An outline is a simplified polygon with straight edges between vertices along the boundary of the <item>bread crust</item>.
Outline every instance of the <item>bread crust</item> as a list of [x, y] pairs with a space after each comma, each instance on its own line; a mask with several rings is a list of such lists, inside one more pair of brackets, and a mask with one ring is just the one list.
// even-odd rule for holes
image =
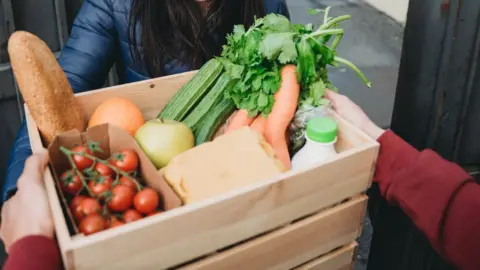
[[83, 132], [86, 126], [85, 113], [74, 96], [73, 91], [64, 72], [61, 68], [52, 52], [49, 48], [46, 43], [36, 36], [30, 33], [22, 31], [17, 31], [10, 37], [8, 45], [8, 51], [13, 71], [20, 91], [27, 106], [41, 133], [48, 144], [52, 142], [57, 134], [74, 129]]

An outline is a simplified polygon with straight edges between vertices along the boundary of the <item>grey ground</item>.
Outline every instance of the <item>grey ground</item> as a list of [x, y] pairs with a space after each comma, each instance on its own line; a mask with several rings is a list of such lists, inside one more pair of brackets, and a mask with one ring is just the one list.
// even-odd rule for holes
[[[372, 82], [372, 89], [367, 89], [352, 71], [343, 69], [332, 70], [330, 77], [343, 94], [347, 95], [362, 107], [377, 124], [386, 128], [390, 124], [397, 81], [397, 76], [403, 37], [403, 27], [398, 23], [370, 6], [361, 0], [287, 0], [293, 22], [299, 23], [320, 23], [320, 17], [308, 15], [307, 8], [324, 8], [332, 5], [332, 15], [339, 15], [348, 14], [352, 16], [351, 20], [343, 24], [345, 35], [339, 47], [338, 54], [356, 64]], [[355, 270], [364, 270], [367, 266], [370, 243], [373, 230], [369, 219], [366, 217], [362, 234], [358, 241], [360, 245], [356, 257]]]

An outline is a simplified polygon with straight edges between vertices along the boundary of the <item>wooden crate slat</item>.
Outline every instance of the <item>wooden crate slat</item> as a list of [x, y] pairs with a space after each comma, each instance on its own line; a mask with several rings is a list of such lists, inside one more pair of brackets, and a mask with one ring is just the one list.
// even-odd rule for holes
[[339, 249], [318, 258], [301, 266], [295, 268], [294, 270], [351, 270], [353, 263], [353, 257], [358, 245], [356, 241]]
[[210, 269], [221, 270], [237, 269], [239, 265], [244, 265], [245, 269], [254, 270], [273, 269], [290, 269], [307, 261], [311, 260], [336, 248], [342, 246], [355, 240], [359, 229], [358, 225], [362, 222], [368, 198], [364, 195], [300, 221], [268, 234], [198, 262], [182, 268], [184, 270], [206, 270]]

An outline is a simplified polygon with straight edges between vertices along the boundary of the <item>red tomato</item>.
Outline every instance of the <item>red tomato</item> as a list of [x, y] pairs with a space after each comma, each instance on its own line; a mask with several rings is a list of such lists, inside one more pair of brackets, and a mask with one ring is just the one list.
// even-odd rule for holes
[[125, 223], [128, 223], [133, 222], [137, 220], [139, 220], [143, 218], [143, 216], [141, 213], [134, 209], [128, 209], [123, 215], [123, 219]]
[[86, 235], [90, 235], [104, 230], [107, 228], [107, 222], [103, 216], [97, 213], [92, 213], [88, 215], [80, 222], [79, 228], [80, 232], [81, 232]]
[[63, 191], [68, 194], [73, 195], [77, 195], [81, 190], [83, 186], [83, 185], [79, 176], [75, 174], [75, 172], [71, 170], [68, 170], [61, 175], [61, 182]]
[[84, 199], [88, 198], [88, 197], [80, 195], [78, 195], [73, 198], [70, 204], [70, 210], [72, 214], [77, 221], [79, 221], [81, 220], [83, 216], [82, 216], [80, 204]]
[[83, 200], [89, 198], [86, 196], [80, 195], [76, 195], [78, 196], [75, 196], [72, 200], [70, 204], [71, 209], [75, 208], [80, 205], [80, 202], [83, 201]]
[[[83, 171], [83, 170], [92, 166], [94, 161], [86, 157], [79, 155], [73, 155], [72, 157], [76, 166], [78, 170]], [[79, 153], [85, 153], [91, 155], [92, 155], [91, 151], [85, 146], [78, 146], [74, 148], [71, 151]]]
[[136, 194], [134, 200], [134, 205], [136, 209], [140, 212], [144, 214], [148, 214], [153, 212], [157, 209], [159, 202], [159, 197], [157, 193], [154, 189], [150, 188], [146, 188]]
[[146, 216], [153, 216], [164, 212], [162, 211], [156, 211], [151, 213], [150, 213]]
[[113, 170], [106, 165], [101, 163], [96, 163], [95, 168], [95, 170], [102, 176], [112, 176], [113, 174]]
[[[79, 221], [83, 219], [86, 216], [92, 213], [99, 213], [102, 209], [101, 205], [100, 204], [97, 200], [93, 198], [85, 197], [84, 199], [80, 199], [79, 198], [78, 203], [72, 212], [74, 213], [75, 218]], [[71, 205], [72, 207], [73, 202], [73, 200]]]
[[113, 180], [111, 176], [102, 176], [102, 177], [98, 179], [90, 180], [89, 184], [88, 184], [90, 189], [95, 196], [99, 196], [104, 193], [109, 191], [110, 190], [112, 186]]
[[125, 211], [126, 210], [132, 206], [133, 202], [134, 195], [135, 195], [132, 189], [126, 186], [122, 185], [116, 185], [112, 190], [112, 195], [111, 199], [108, 201], [108, 206], [112, 211], [121, 212]]
[[136, 171], [139, 161], [138, 156], [134, 150], [130, 149], [124, 149], [112, 155], [111, 160], [110, 158], [110, 163], [116, 167], [120, 170], [126, 172], [131, 172]]
[[125, 222], [121, 221], [116, 217], [115, 216], [111, 216], [110, 219], [109, 224], [109, 228], [112, 228], [121, 226], [125, 224]]
[[120, 176], [119, 183], [122, 185], [129, 186], [127, 187], [133, 188], [131, 189], [135, 192], [137, 191], [137, 187], [135, 183], [131, 180], [124, 176], [122, 176], [121, 178]]

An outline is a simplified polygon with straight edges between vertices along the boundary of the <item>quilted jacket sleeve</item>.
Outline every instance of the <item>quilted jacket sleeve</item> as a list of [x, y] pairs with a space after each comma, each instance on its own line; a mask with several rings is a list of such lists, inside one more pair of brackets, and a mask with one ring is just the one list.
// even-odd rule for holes
[[110, 2], [112, 0], [85, 0], [73, 24], [70, 36], [62, 51], [59, 60], [60, 65], [66, 74], [72, 87], [75, 92], [81, 92], [101, 88], [104, 83], [113, 64], [114, 58], [114, 53], [117, 37], [117, 32], [115, 27], [114, 12]]
[[[73, 89], [76, 93], [99, 88], [103, 85], [114, 60], [114, 52], [116, 44], [117, 34], [113, 17], [113, 10], [111, 6], [111, 0], [85, 0], [74, 22], [69, 39], [63, 49], [60, 57], [59, 62], [67, 77]], [[25, 161], [32, 153], [29, 141], [27, 129], [24, 120], [18, 133], [12, 150], [11, 151], [2, 196], [3, 201], [7, 200], [16, 190], [16, 182], [23, 170]]]

